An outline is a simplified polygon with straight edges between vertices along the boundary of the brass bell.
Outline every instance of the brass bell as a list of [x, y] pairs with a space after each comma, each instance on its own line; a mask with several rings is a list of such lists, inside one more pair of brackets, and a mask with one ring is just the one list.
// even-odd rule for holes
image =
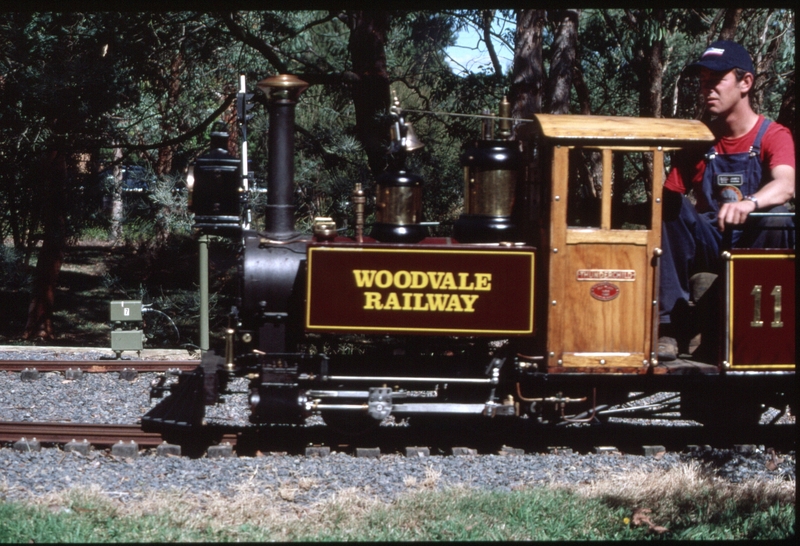
[[404, 145], [405, 150], [409, 152], [424, 147], [424, 145], [418, 138], [410, 122], [405, 122], [406, 130], [406, 135]]
[[404, 151], [409, 152], [422, 148], [424, 145], [418, 138], [410, 122], [402, 122], [402, 125], [405, 129], [405, 137], [399, 138], [397, 133], [400, 129], [401, 123], [397, 123], [390, 128], [390, 133], [392, 141], [396, 142], [400, 142]]

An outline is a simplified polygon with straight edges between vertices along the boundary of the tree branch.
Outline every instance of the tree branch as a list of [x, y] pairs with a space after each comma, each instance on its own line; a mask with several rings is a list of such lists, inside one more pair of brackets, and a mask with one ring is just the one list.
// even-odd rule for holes
[[197, 126], [193, 129], [177, 137], [157, 143], [148, 144], [132, 145], [120, 144], [119, 147], [129, 151], [148, 150], [170, 146], [182, 143], [190, 139], [203, 133], [209, 125], [215, 121], [232, 103], [236, 97], [235, 93], [227, 96], [225, 100], [220, 107], [211, 114]]
[[491, 26], [494, 15], [494, 10], [483, 10], [482, 15], [482, 22], [483, 38], [487, 48], [495, 73], [498, 77], [502, 77], [503, 72], [496, 52], [492, 43], [491, 30]]
[[259, 51], [280, 74], [287, 73], [288, 69], [286, 65], [277, 54], [274, 47], [245, 29], [235, 21], [236, 16], [236, 12], [229, 12], [219, 15], [220, 20], [227, 26], [233, 36], [241, 42]]

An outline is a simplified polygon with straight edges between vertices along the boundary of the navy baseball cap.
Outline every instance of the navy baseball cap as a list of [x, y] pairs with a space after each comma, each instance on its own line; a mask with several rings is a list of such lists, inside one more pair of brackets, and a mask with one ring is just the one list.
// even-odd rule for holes
[[688, 68], [694, 70], [704, 67], [713, 71], [722, 72], [727, 72], [735, 68], [738, 68], [755, 75], [754, 67], [750, 55], [742, 46], [735, 42], [722, 40], [713, 42], [703, 53], [698, 61], [690, 65]]

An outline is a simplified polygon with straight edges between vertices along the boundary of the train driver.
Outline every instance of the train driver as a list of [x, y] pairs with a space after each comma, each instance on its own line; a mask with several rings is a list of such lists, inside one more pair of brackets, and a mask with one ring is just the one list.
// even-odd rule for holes
[[[708, 272], [717, 272], [720, 254], [726, 247], [753, 248], [794, 248], [794, 223], [789, 217], [747, 219], [753, 211], [787, 212], [786, 204], [795, 193], [795, 151], [792, 135], [788, 129], [757, 114], [751, 107], [749, 95], [753, 87], [755, 70], [749, 53], [739, 44], [729, 41], [716, 41], [706, 49], [699, 60], [686, 69], [698, 74], [706, 111], [713, 117], [708, 125], [717, 139], [708, 151], [677, 153], [665, 183], [662, 234], [663, 253], [660, 268], [660, 328], [658, 344], [658, 359], [665, 361], [674, 360], [678, 353], [679, 326], [688, 323], [690, 293], [699, 289], [693, 283], [708, 284]], [[692, 189], [696, 202], [693, 206], [686, 194]]]

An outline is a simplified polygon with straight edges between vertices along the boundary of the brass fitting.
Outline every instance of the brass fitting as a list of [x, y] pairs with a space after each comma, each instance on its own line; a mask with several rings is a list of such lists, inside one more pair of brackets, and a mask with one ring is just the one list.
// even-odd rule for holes
[[356, 240], [359, 244], [363, 242], [364, 214], [365, 210], [366, 196], [361, 183], [356, 183], [352, 195], [352, 201], [354, 206], [355, 216], [355, 226]]
[[231, 328], [227, 328], [225, 332], [226, 343], [225, 354], [225, 366], [228, 371], [233, 370], [234, 366], [234, 345], [233, 347], [235, 330]]

